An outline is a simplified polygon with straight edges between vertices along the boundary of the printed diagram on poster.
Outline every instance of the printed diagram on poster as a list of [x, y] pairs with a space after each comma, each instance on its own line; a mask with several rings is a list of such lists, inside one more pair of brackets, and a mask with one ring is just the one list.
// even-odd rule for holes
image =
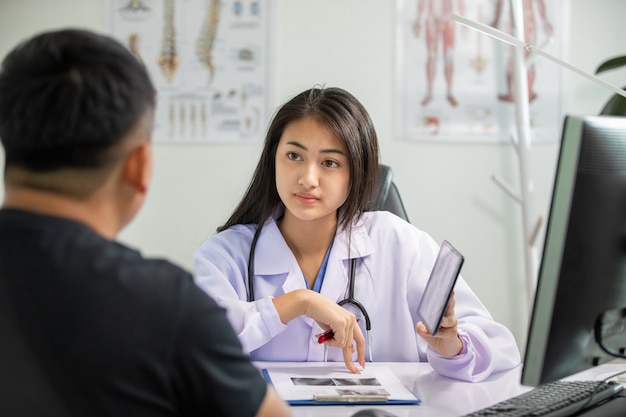
[[[425, 140], [434, 141], [487, 142], [508, 141], [516, 131], [514, 87], [511, 64], [513, 47], [452, 20], [452, 13], [494, 27], [511, 35], [510, 0], [397, 0], [397, 25], [396, 48], [397, 58], [396, 135], [399, 139], [413, 141]], [[528, 54], [524, 56], [527, 76], [532, 141], [558, 141], [564, 111], [561, 97], [563, 68], [540, 56]], [[564, 17], [564, 0], [522, 0], [524, 11], [524, 41], [560, 58], [562, 49], [560, 33]]]
[[268, 2], [261, 0], [108, 0], [105, 7], [106, 27], [113, 36], [128, 47], [146, 66], [157, 89], [157, 103], [154, 136], [154, 141], [175, 143], [190, 142], [211, 142], [244, 143], [262, 141], [268, 111], [269, 71], [268, 47], [269, 43], [269, 17]]

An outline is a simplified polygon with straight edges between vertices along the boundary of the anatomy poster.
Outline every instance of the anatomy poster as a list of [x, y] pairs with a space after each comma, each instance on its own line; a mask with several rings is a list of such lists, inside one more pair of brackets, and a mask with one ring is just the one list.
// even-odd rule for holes
[[106, 5], [106, 23], [110, 33], [124, 44], [145, 64], [158, 91], [154, 139], [160, 142], [257, 142], [262, 140], [268, 101], [268, 25], [268, 2], [264, 0], [107, 0]]
[[[498, 141], [509, 140], [517, 134], [516, 123], [515, 86], [512, 71], [512, 46], [451, 19], [453, 13], [511, 34], [510, 0], [397, 0], [397, 136], [404, 140]], [[563, 69], [557, 64], [541, 56], [525, 53], [524, 59], [527, 75], [531, 140], [536, 141], [558, 141], [563, 114], [561, 95]], [[564, 0], [522, 0], [525, 37], [524, 41], [562, 59], [561, 33], [564, 16]]]

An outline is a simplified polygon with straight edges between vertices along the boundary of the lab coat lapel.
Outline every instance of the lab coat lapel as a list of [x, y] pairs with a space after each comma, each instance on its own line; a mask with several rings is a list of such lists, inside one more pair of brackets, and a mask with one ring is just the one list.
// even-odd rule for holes
[[[339, 301], [346, 298], [348, 290], [351, 258], [362, 258], [367, 256], [374, 252], [374, 248], [363, 222], [360, 220], [353, 224], [350, 237], [350, 230], [340, 229], [337, 231], [330, 255], [324, 280], [320, 293], [334, 301]], [[358, 282], [359, 271], [357, 266], [355, 273], [355, 282]]]
[[274, 218], [266, 223], [260, 233], [256, 248], [255, 265], [255, 276], [264, 276], [288, 274], [282, 288], [284, 292], [288, 292], [298, 289], [306, 288], [304, 278], [295, 257], [286, 243]]
[[[306, 289], [305, 279], [295, 257], [285, 241], [274, 218], [271, 218], [265, 225], [260, 233], [256, 248], [257, 255], [255, 267], [255, 276], [263, 276], [286, 275], [282, 288], [284, 293], [290, 292], [299, 289]], [[312, 318], [302, 316], [301, 319], [310, 326], [312, 327], [316, 324]]]

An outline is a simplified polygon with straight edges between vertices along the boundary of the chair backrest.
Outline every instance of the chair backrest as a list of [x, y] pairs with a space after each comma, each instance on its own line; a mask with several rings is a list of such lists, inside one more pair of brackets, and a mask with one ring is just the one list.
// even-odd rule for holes
[[375, 195], [370, 208], [373, 211], [378, 211], [383, 210], [388, 211], [400, 217], [409, 222], [408, 215], [402, 201], [398, 190], [393, 180], [393, 170], [388, 166], [380, 163], [377, 186], [375, 191]]

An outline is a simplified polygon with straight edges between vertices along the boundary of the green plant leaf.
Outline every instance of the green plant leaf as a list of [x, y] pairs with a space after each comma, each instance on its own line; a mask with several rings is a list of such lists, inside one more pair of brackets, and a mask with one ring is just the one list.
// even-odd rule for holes
[[618, 94], [614, 94], [606, 103], [602, 110], [601, 109], [600, 115], [607, 115], [626, 116], [626, 98]]
[[608, 60], [604, 62], [596, 69], [595, 74], [599, 74], [599, 73], [618, 68], [626, 65], [626, 56], [619, 56]]

